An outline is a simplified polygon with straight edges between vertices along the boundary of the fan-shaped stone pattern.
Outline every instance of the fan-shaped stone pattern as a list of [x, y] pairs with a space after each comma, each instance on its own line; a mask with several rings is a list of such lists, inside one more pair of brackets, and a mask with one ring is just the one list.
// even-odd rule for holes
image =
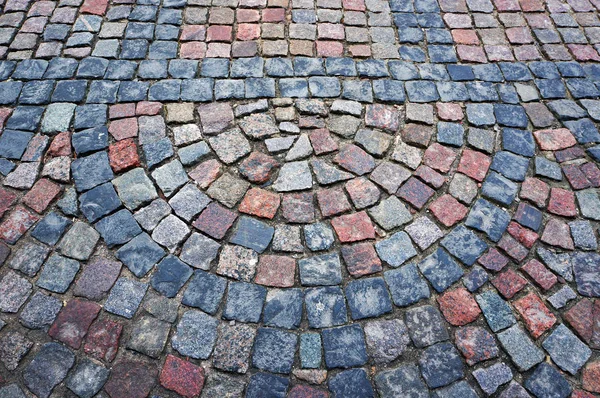
[[123, 2], [103, 0], [47, 1], [7, 0], [0, 16], [0, 247], [0, 313], [0, 360], [8, 370], [0, 395], [148, 397], [153, 396], [437, 396], [586, 396], [597, 392], [598, 306], [599, 140], [596, 2], [458, 1], [228, 2], [210, 5], [194, 0]]

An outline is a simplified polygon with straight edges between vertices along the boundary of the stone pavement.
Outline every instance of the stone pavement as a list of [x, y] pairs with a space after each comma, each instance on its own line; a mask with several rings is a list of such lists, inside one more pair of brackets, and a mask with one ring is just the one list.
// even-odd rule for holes
[[0, 381], [0, 397], [165, 397], [411, 397], [588, 398], [600, 395], [600, 195], [600, 0], [0, 0]]

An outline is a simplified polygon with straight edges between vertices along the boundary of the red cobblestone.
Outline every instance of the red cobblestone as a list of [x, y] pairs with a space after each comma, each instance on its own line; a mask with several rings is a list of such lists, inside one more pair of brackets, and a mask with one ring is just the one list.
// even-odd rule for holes
[[112, 367], [110, 377], [104, 388], [111, 398], [146, 398], [155, 384], [158, 373], [154, 365], [148, 362], [137, 361], [125, 359], [122, 359]]
[[250, 181], [257, 183], [263, 183], [269, 180], [273, 170], [273, 169], [280, 164], [272, 157], [260, 152], [252, 152], [239, 166], [240, 173]]
[[520, 299], [515, 301], [513, 305], [524, 321], [527, 328], [534, 338], [536, 339], [553, 326], [556, 322], [556, 318], [544, 304], [538, 296], [534, 293], [530, 293]]
[[334, 188], [319, 190], [316, 195], [320, 210], [323, 216], [327, 217], [343, 213], [347, 211], [351, 210], [351, 206], [342, 189], [338, 187]]
[[365, 243], [367, 242], [350, 245], [345, 245], [341, 247], [341, 252], [348, 271], [353, 277], [359, 277], [382, 271], [382, 264], [376, 252], [372, 243]]
[[109, 119], [116, 119], [130, 117], [134, 117], [136, 113], [136, 105], [133, 103], [128, 103], [124, 104], [117, 104], [109, 106]]
[[480, 182], [484, 179], [491, 164], [491, 160], [490, 157], [480, 152], [468, 149], [465, 149], [462, 154], [460, 162], [457, 171], [462, 173]]
[[542, 263], [535, 259], [530, 259], [521, 269], [531, 277], [536, 283], [538, 285], [545, 290], [549, 290], [557, 283], [558, 279], [554, 274], [545, 267]]
[[570, 147], [576, 144], [576, 140], [572, 133], [567, 128], [561, 128], [557, 129], [537, 130], [533, 134], [541, 150], [545, 150], [554, 151]]
[[255, 278], [255, 282], [262, 285], [277, 287], [292, 287], [294, 284], [296, 264], [294, 258], [288, 256], [266, 255], [260, 256], [260, 257]]
[[135, 141], [132, 139], [125, 139], [109, 145], [109, 159], [112, 170], [116, 173], [135, 167], [140, 166], [140, 162]]
[[475, 321], [481, 313], [481, 311], [477, 303], [469, 292], [463, 288], [460, 288], [448, 291], [441, 295], [437, 300], [444, 316], [449, 323], [456, 326], [462, 326]]
[[550, 187], [544, 182], [536, 178], [528, 177], [524, 180], [519, 195], [520, 199], [526, 199], [531, 201], [539, 207], [541, 208], [545, 207], [546, 200], [548, 197], [550, 191]]
[[540, 236], [533, 231], [526, 228], [511, 220], [507, 229], [510, 235], [514, 238], [520, 243], [527, 248], [530, 249]]
[[493, 279], [492, 278], [492, 283], [505, 298], [509, 299], [511, 298], [528, 284], [527, 280], [518, 274], [512, 269], [509, 269], [504, 272]]
[[554, 214], [567, 217], [573, 217], [577, 215], [577, 208], [575, 202], [575, 194], [571, 191], [560, 188], [552, 188], [550, 195], [550, 200], [548, 204], [548, 211]]
[[497, 272], [501, 270], [508, 264], [509, 260], [503, 255], [495, 248], [491, 248], [491, 249], [479, 258], [478, 261], [481, 265], [490, 270], [496, 271]]
[[455, 151], [438, 143], [434, 143], [428, 147], [424, 154], [423, 163], [443, 173], [447, 173], [450, 169], [457, 155]]
[[375, 239], [375, 231], [372, 222], [365, 211], [361, 211], [353, 214], [345, 215], [332, 219], [331, 223], [341, 242], [354, 242], [369, 239]]
[[23, 198], [22, 202], [38, 213], [43, 213], [50, 204], [58, 195], [61, 191], [61, 186], [47, 179], [44, 178], [37, 181], [32, 188]]
[[122, 324], [106, 319], [96, 321], [92, 324], [88, 331], [84, 348], [86, 354], [98, 359], [108, 362], [112, 362], [118, 351], [119, 342], [123, 327]]
[[79, 348], [83, 339], [95, 318], [96, 318], [101, 309], [100, 305], [96, 303], [79, 299], [71, 299], [61, 310], [48, 332], [51, 337], [64, 343], [75, 349]]
[[193, 224], [194, 227], [214, 238], [219, 239], [223, 238], [229, 229], [230, 229], [237, 217], [236, 213], [233, 212], [214, 202], [212, 202], [207, 207], [200, 215]]
[[17, 196], [16, 194], [6, 189], [0, 187], [0, 219], [8, 209], [16, 202]]
[[126, 118], [112, 121], [109, 126], [109, 132], [117, 141], [129, 138], [137, 137], [138, 131], [138, 125], [137, 118]]
[[271, 219], [275, 216], [280, 205], [280, 198], [278, 194], [258, 188], [252, 188], [247, 192], [238, 208], [239, 212], [255, 215], [259, 217]]
[[420, 165], [415, 172], [414, 175], [418, 177], [428, 184], [435, 188], [441, 188], [446, 181], [446, 177], [434, 170], [430, 167], [425, 165]]
[[160, 374], [160, 384], [165, 388], [176, 392], [183, 397], [196, 397], [200, 395], [204, 385], [205, 377], [203, 368], [169, 354], [167, 357]]
[[460, 203], [450, 195], [445, 194], [434, 201], [429, 207], [429, 209], [439, 221], [447, 227], [450, 227], [464, 218], [468, 212], [468, 208]]
[[570, 230], [569, 226], [565, 223], [557, 219], [552, 218], [547, 222], [542, 235], [541, 241], [550, 245], [559, 247], [570, 250], [574, 250], [574, 244], [572, 238], [570, 234]]
[[320, 155], [338, 150], [338, 146], [336, 142], [331, 135], [327, 129], [317, 129], [309, 133], [309, 138], [314, 151], [316, 155]]
[[421, 209], [434, 194], [435, 192], [433, 189], [421, 182], [417, 178], [411, 177], [401, 186], [396, 195], [405, 200], [415, 207]]
[[211, 185], [222, 173], [222, 168], [220, 163], [215, 159], [210, 159], [199, 164], [191, 171], [187, 174], [197, 183], [199, 187], [204, 189]]
[[297, 194], [288, 194], [283, 196], [282, 205], [282, 215], [287, 221], [295, 223], [308, 223], [313, 221], [315, 217], [315, 210], [313, 202], [313, 193], [299, 193]]
[[61, 132], [54, 137], [51, 143], [47, 152], [48, 155], [56, 157], [61, 156], [71, 156], [71, 132]]
[[13, 209], [0, 225], [0, 238], [10, 245], [15, 244], [26, 231], [38, 221], [39, 217], [22, 206], [18, 206]]
[[498, 247], [505, 251], [511, 258], [517, 262], [521, 261], [528, 255], [529, 251], [512, 237], [509, 235], [504, 235], [498, 243]]
[[594, 362], [591, 362], [586, 365], [582, 372], [582, 384], [583, 388], [591, 392], [600, 393], [600, 364], [599, 360]]

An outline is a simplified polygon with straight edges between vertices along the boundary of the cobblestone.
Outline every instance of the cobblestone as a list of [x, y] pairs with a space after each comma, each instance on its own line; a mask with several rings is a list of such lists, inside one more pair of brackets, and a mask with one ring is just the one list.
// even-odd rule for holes
[[184, 396], [436, 396], [585, 396], [600, 391], [593, 379], [598, 338], [596, 298], [600, 296], [597, 249], [600, 175], [598, 81], [600, 54], [596, 1], [417, 0], [403, 1], [207, 1], [7, 0], [0, 5], [0, 185], [0, 241], [1, 285], [0, 358], [7, 369], [0, 395], [145, 397], [177, 394]]

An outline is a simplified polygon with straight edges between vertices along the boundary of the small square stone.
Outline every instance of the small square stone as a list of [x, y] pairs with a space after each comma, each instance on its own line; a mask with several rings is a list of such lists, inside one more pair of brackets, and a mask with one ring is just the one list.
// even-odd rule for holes
[[50, 291], [58, 293], [64, 293], [70, 286], [80, 268], [79, 262], [75, 260], [64, 257], [54, 253], [45, 263], [41, 273], [36, 283], [36, 285]]
[[129, 319], [133, 317], [139, 306], [146, 292], [148, 285], [138, 281], [122, 277], [117, 280], [117, 281], [111, 290], [108, 298], [104, 305], [104, 309], [108, 312], [122, 316]]
[[237, 229], [231, 237], [229, 242], [249, 248], [261, 253], [269, 246], [274, 234], [274, 228], [267, 224], [249, 217], [244, 216], [239, 219], [237, 225]]
[[242, 374], [247, 372], [249, 365], [251, 352], [256, 334], [256, 330], [249, 325], [241, 324], [231, 324], [223, 323], [219, 325], [219, 337], [217, 341], [213, 355], [213, 366], [218, 369]]
[[172, 338], [171, 343], [172, 347], [183, 356], [190, 357], [196, 359], [207, 359], [213, 350], [217, 336], [217, 329], [218, 321], [212, 317], [200, 311], [194, 310], [189, 310], [184, 313], [177, 326], [175, 334]]
[[154, 289], [163, 295], [170, 298], [174, 297], [176, 295], [192, 274], [192, 269], [176, 257], [168, 254], [156, 267], [156, 269], [151, 279], [151, 284]]
[[338, 255], [334, 253], [330, 253], [307, 258], [299, 261], [300, 280], [303, 285], [311, 286], [322, 285], [335, 285], [341, 283], [341, 263]]
[[147, 273], [164, 255], [165, 251], [158, 245], [145, 233], [141, 233], [117, 250], [116, 254], [117, 258], [125, 264], [134, 275], [141, 277]]
[[241, 322], [259, 322], [262, 311], [262, 308], [266, 297], [267, 291], [264, 287], [244, 282], [233, 282], [229, 284], [226, 305], [223, 314], [224, 319], [240, 321]]
[[275, 329], [263, 328], [259, 328], [255, 339], [254, 350], [252, 358], [252, 364], [256, 367], [263, 370], [275, 373], [290, 373], [297, 344], [297, 336], [292, 333]]
[[353, 320], [379, 316], [392, 310], [392, 304], [385, 284], [383, 278], [368, 278], [349, 282], [345, 289], [346, 296]]
[[439, 343], [429, 347], [424, 351], [419, 360], [419, 365], [422, 374], [427, 384], [431, 388], [441, 387], [448, 385], [464, 376], [464, 366], [457, 350], [451, 343]]
[[190, 231], [186, 223], [174, 215], [169, 215], [161, 221], [153, 231], [152, 234], [152, 239], [161, 245], [166, 247], [169, 251], [174, 252], [176, 248], [180, 245], [189, 233]]
[[352, 325], [323, 330], [322, 333], [323, 346], [325, 355], [325, 362], [328, 369], [337, 368], [344, 368], [360, 366], [367, 362], [366, 344], [362, 328], [357, 324]]
[[415, 264], [408, 264], [397, 269], [384, 272], [384, 278], [390, 290], [394, 304], [401, 307], [405, 307], [419, 301], [430, 297], [430, 290], [428, 284], [420, 275]]
[[164, 349], [168, 336], [170, 328], [170, 324], [149, 316], [145, 316], [138, 320], [133, 326], [129, 340], [127, 343], [128, 348], [154, 358], [158, 358]]
[[382, 270], [381, 262], [374, 247], [371, 243], [360, 243], [352, 245], [346, 245], [342, 247], [341, 252], [348, 271], [353, 277], [358, 277], [378, 272]]
[[32, 285], [26, 279], [21, 277], [16, 272], [10, 271], [5, 274], [0, 285], [0, 309], [3, 312], [14, 313], [18, 312], [19, 308], [23, 305], [30, 295], [32, 290]]

